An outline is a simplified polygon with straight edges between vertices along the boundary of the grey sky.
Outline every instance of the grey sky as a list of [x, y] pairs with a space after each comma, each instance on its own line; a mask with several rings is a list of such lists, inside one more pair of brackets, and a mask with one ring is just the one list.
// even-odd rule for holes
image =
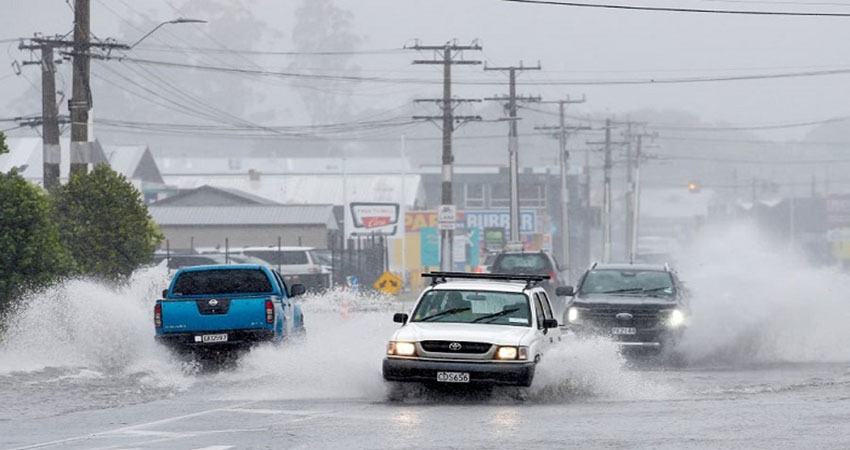
[[[542, 61], [544, 72], [522, 75], [523, 80], [610, 78], [638, 78], [733, 74], [819, 68], [850, 67], [845, 43], [850, 41], [850, 18], [780, 18], [595, 10], [506, 3], [496, 0], [337, 0], [337, 5], [354, 13], [355, 31], [367, 37], [364, 48], [396, 48], [416, 37], [427, 43], [440, 43], [455, 36], [464, 43], [478, 37], [484, 46], [483, 58], [495, 65]], [[622, 86], [524, 87], [521, 91], [550, 98], [585, 93], [589, 101], [575, 111], [622, 113], [645, 108], [685, 110], [710, 123], [723, 122], [751, 124], [797, 122], [846, 115], [849, 75], [775, 80], [675, 85]], [[63, 33], [71, 29], [72, 12], [62, 0], [3, 0], [5, 12], [0, 18], [0, 39], [30, 35], [34, 32]], [[106, 7], [131, 17], [129, 5], [163, 21], [176, 16], [163, 0], [93, 0], [93, 30], [99, 37], [129, 35], [135, 30], [126, 28]], [[300, 1], [242, 0], [280, 34], [271, 41], [257, 44], [255, 48], [282, 50], [291, 48], [290, 37], [294, 11]], [[11, 42], [0, 66], [0, 117], [34, 112], [10, 109], [10, 104], [29, 86], [23, 77], [9, 77], [11, 60], [26, 58]], [[366, 74], [389, 70], [405, 71], [387, 76], [439, 76], [438, 68], [413, 67], [409, 63], [416, 53], [355, 59]], [[850, 6], [798, 6], [777, 2], [735, 3], [703, 0], [687, 2], [651, 1], [643, 4], [728, 8], [800, 9], [850, 12]], [[405, 102], [412, 94], [407, 86], [361, 86], [363, 95], [355, 96], [356, 102], [374, 102], [389, 107]], [[169, 31], [196, 46], [213, 46], [208, 38], [190, 26], [174, 27]], [[455, 88], [458, 95], [490, 95], [505, 90], [495, 86]], [[459, 78], [499, 79], [497, 74], [466, 68], [458, 70]], [[805, 129], [763, 132], [765, 138], [799, 138], [809, 130]], [[439, 86], [416, 86], [416, 92], [439, 94]], [[38, 84], [37, 68], [26, 69], [29, 79]], [[265, 58], [256, 61], [264, 67], [274, 64]], [[170, 34], [158, 34], [159, 42], [168, 41]], [[278, 59], [277, 66], [285, 66], [286, 60]]]

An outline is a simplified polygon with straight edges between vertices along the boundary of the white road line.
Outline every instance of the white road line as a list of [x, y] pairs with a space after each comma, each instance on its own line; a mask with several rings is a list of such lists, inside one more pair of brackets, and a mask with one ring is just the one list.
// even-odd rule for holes
[[271, 415], [282, 414], [285, 412], [281, 410], [264, 409], [242, 408], [232, 408], [228, 410], [230, 411], [243, 413], [260, 414], [266, 414]]
[[214, 446], [210, 446], [201, 448], [193, 449], [194, 450], [227, 450], [235, 447], [233, 446], [227, 446], [218, 445]]
[[110, 434], [121, 433], [128, 431], [155, 425], [163, 424], [217, 412], [225, 411], [234, 408], [238, 408], [258, 403], [261, 400], [257, 400], [238, 404], [228, 407], [212, 409], [184, 415], [176, 416], [159, 420], [106, 431], [79, 436], [33, 444], [21, 447], [12, 448], [7, 450], [27, 450], [55, 446], [71, 442], [88, 439]]
[[163, 431], [145, 430], [128, 430], [119, 434], [131, 435], [136, 436], [153, 436], [160, 437], [179, 436], [183, 436], [187, 434], [185, 433], [167, 432]]

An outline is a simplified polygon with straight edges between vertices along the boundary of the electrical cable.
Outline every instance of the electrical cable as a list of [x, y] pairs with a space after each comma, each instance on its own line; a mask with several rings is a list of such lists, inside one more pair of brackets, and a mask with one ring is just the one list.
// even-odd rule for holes
[[850, 18], [850, 13], [809, 12], [753, 10], [709, 9], [697, 8], [665, 7], [608, 4], [598, 3], [586, 3], [546, 0], [500, 0], [504, 2], [569, 7], [587, 8], [619, 10], [663, 12], [716, 14], [737, 15], [764, 16], [789, 16], [812, 17]]

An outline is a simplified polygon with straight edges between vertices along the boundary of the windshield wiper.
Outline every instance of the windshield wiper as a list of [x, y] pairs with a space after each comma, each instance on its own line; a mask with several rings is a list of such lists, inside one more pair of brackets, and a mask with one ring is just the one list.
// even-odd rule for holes
[[625, 289], [620, 289], [608, 291], [598, 292], [601, 294], [607, 294], [626, 293], [639, 292], [644, 290], [641, 288], [623, 288]]
[[660, 297], [660, 292], [671, 288], [668, 286], [661, 286], [659, 287], [651, 288], [647, 289], [643, 289], [642, 293], [650, 294], [650, 296], [655, 297]]
[[643, 289], [643, 292], [655, 292], [663, 290], [670, 289], [670, 287], [668, 286], [661, 286], [659, 287], [653, 288]]
[[495, 313], [479, 317], [471, 321], [473, 322], [470, 323], [475, 323], [480, 321], [482, 320], [495, 318], [499, 317], [503, 315], [509, 314], [519, 310], [519, 308], [511, 308], [513, 309], [508, 309]]
[[430, 315], [418, 320], [419, 321], [427, 321], [434, 318], [446, 315], [453, 314], [470, 310], [472, 308], [466, 307], [462, 308], [454, 308]]

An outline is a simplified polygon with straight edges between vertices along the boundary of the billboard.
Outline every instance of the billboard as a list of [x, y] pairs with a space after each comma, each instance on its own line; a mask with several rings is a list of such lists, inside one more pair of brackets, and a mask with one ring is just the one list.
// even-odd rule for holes
[[399, 233], [399, 225], [400, 205], [396, 203], [360, 202], [352, 202], [346, 212], [345, 223], [346, 221], [346, 234], [349, 236], [366, 236], [373, 235], [394, 236]]

